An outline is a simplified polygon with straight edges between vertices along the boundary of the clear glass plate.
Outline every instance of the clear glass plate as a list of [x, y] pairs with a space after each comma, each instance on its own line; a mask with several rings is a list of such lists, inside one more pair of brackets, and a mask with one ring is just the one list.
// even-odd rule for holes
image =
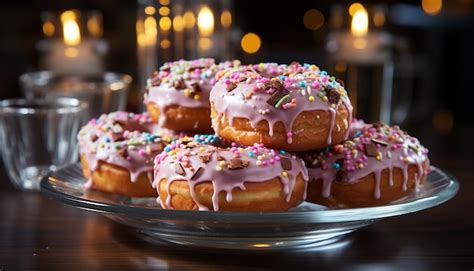
[[150, 242], [217, 248], [245, 249], [306, 248], [332, 243], [356, 229], [369, 225], [382, 218], [407, 214], [436, 206], [454, 197], [460, 187], [458, 181], [450, 175], [436, 168], [429, 174], [424, 186], [418, 192], [386, 205], [374, 207], [346, 209], [331, 209], [306, 202], [288, 212], [258, 213], [166, 210], [161, 208], [154, 198], [133, 198], [115, 195], [84, 189], [85, 181], [79, 163], [58, 169], [41, 181], [41, 190], [53, 199], [84, 209], [101, 213], [118, 222], [134, 228], [139, 232], [139, 236]]

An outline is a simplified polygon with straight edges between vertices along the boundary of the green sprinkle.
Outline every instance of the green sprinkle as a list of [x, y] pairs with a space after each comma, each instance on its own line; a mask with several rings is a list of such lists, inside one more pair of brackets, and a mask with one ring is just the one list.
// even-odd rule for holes
[[286, 95], [284, 96], [279, 100], [278, 101], [275, 105], [275, 108], [279, 108], [285, 101], [289, 99], [290, 95]]

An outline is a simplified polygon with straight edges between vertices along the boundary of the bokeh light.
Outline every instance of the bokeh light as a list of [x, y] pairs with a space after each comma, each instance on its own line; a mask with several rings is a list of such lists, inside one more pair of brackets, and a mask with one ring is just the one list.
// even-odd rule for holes
[[319, 10], [315, 9], [311, 9], [307, 11], [306, 12], [303, 17], [303, 23], [307, 29], [314, 31], [320, 28], [324, 23], [324, 16]]
[[244, 35], [241, 40], [241, 46], [243, 50], [247, 53], [251, 54], [255, 53], [260, 49], [261, 45], [261, 40], [259, 36], [257, 34], [253, 33], [248, 33]]

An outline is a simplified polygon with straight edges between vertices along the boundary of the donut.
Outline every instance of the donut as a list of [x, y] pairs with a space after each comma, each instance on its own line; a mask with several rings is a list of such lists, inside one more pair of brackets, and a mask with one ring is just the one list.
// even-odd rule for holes
[[211, 145], [199, 143], [192, 138], [183, 138], [165, 147], [164, 151], [155, 158], [154, 186], [158, 192], [160, 205], [166, 209], [190, 210], [237, 211], [285, 211], [301, 203], [305, 197], [308, 177], [304, 162], [300, 159], [285, 152], [265, 148], [262, 144], [255, 144], [250, 147], [239, 147], [235, 144], [229, 148], [222, 148]]
[[308, 168], [310, 181], [308, 187], [308, 201], [336, 208], [343, 208], [364, 207], [382, 205], [404, 197], [416, 190], [422, 185], [430, 169], [427, 149], [421, 145], [419, 141], [402, 130], [397, 126], [391, 126], [381, 123], [363, 125], [359, 124], [352, 138], [340, 144], [333, 145], [322, 151], [315, 151], [301, 154]]
[[239, 61], [229, 61], [217, 64], [211, 59], [206, 58], [189, 61], [182, 60], [166, 63], [147, 80], [147, 87], [144, 96], [144, 102], [151, 117], [162, 127], [178, 131], [183, 131], [195, 133], [212, 133], [210, 115], [209, 96], [212, 86], [216, 83], [215, 77], [218, 72], [222, 70], [240, 65]]
[[120, 111], [102, 115], [98, 118], [90, 120], [86, 125], [82, 127], [78, 135], [80, 159], [84, 176], [89, 180], [84, 187], [132, 197], [152, 197], [157, 195], [151, 184], [153, 177], [153, 159], [174, 137], [166, 135], [158, 135], [159, 131], [148, 114], [137, 114]]
[[261, 64], [244, 67], [228, 72], [222, 76], [212, 89], [210, 97], [212, 125], [218, 135], [229, 140], [250, 146], [256, 143], [262, 143], [269, 148], [291, 151], [305, 151], [324, 148], [331, 144], [338, 144], [347, 138], [352, 115], [352, 106], [343, 85], [333, 77], [328, 76], [327, 72], [320, 70], [317, 66], [305, 64], [277, 65], [273, 63], [259, 63]]

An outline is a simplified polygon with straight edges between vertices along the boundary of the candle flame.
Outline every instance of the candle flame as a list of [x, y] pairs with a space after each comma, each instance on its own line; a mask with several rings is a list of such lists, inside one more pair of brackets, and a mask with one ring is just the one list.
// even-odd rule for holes
[[64, 11], [61, 15], [61, 19], [63, 26], [63, 36], [65, 44], [69, 46], [74, 46], [79, 44], [81, 40], [79, 25], [76, 23], [77, 17], [75, 12], [71, 10], [67, 10], [69, 11]]
[[354, 14], [353, 19], [352, 17], [351, 30], [352, 34], [356, 36], [364, 36], [367, 34], [368, 30], [368, 15], [366, 10], [364, 9], [358, 9]]
[[203, 6], [200, 10], [198, 14], [197, 21], [199, 32], [202, 36], [209, 36], [213, 33], [214, 27], [214, 16], [211, 10], [208, 6]]

